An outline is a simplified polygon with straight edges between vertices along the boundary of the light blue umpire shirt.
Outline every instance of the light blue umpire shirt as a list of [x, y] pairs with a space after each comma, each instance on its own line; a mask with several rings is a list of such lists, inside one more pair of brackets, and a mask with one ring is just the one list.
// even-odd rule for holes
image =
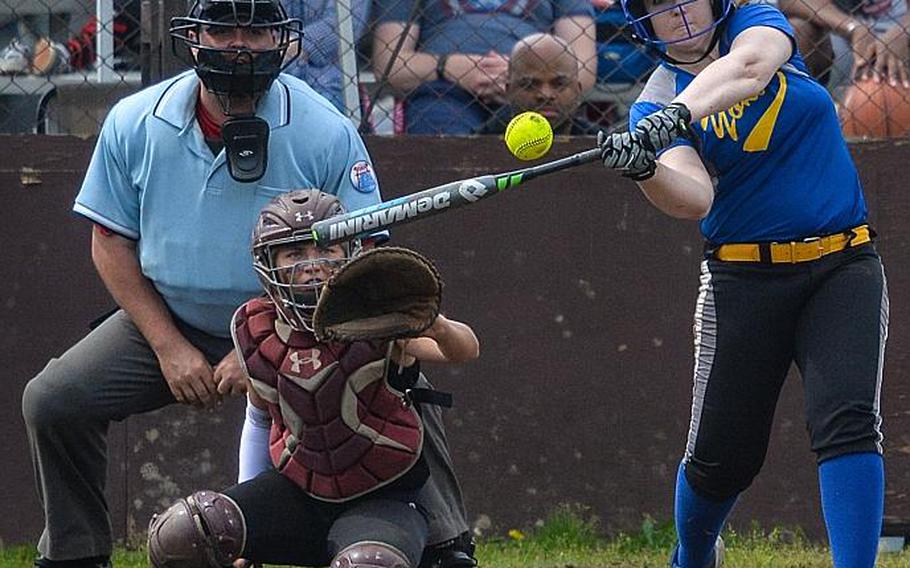
[[271, 129], [267, 170], [263, 178], [254, 183], [239, 183], [229, 176], [224, 150], [215, 156], [206, 144], [194, 113], [200, 81], [192, 70], [117, 102], [106, 119], [73, 211], [121, 235], [137, 241], [138, 258], [144, 275], [151, 281], [174, 315], [190, 325], [217, 337], [230, 337], [229, 322], [236, 307], [262, 292], [252, 267], [250, 238], [258, 212], [273, 197], [293, 189], [314, 188], [337, 195], [349, 211], [381, 202], [378, 184], [367, 151], [351, 122], [302, 81], [282, 73], [261, 101], [256, 115], [267, 121]]

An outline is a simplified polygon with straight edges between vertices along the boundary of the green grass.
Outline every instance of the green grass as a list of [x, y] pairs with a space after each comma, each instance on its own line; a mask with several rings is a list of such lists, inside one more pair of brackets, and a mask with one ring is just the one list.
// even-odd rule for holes
[[[632, 534], [621, 533], [604, 539], [598, 520], [580, 506], [563, 506], [554, 511], [540, 526], [525, 530], [512, 529], [501, 537], [487, 538], [479, 543], [477, 556], [482, 568], [666, 568], [667, 558], [675, 538], [672, 526], [668, 523], [658, 523], [646, 516], [639, 531]], [[726, 568], [831, 568], [828, 549], [809, 542], [799, 531], [781, 528], [765, 531], [756, 526], [745, 534], [726, 530], [724, 537], [727, 547]], [[33, 547], [19, 546], [0, 549], [0, 565], [4, 568], [30, 568], [32, 560]], [[146, 568], [145, 550], [118, 548], [114, 558], [115, 568]], [[880, 555], [877, 568], [905, 568], [910, 565], [910, 549], [901, 553]]]

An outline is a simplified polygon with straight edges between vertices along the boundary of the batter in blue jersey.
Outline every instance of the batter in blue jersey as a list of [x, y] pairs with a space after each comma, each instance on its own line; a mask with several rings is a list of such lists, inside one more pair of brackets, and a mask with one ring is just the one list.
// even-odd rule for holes
[[834, 106], [826, 91], [808, 75], [787, 20], [774, 6], [751, 1], [734, 6], [731, 0], [621, 0], [634, 35], [660, 55], [664, 63], [656, 69], [630, 112], [630, 131], [598, 136], [605, 166], [632, 178], [655, 207], [673, 217], [699, 220], [706, 243], [695, 315], [695, 360], [690, 429], [676, 484], [676, 524], [679, 541], [671, 556], [671, 567], [700, 568], [721, 566], [724, 546], [718, 535], [739, 494], [748, 488], [763, 464], [778, 396], [792, 362], [802, 374], [810, 444], [817, 460], [822, 504], [835, 568], [873, 568], [882, 520], [884, 485], [879, 397], [889, 309], [885, 276], [866, 221], [867, 212], [858, 175], [839, 128]]

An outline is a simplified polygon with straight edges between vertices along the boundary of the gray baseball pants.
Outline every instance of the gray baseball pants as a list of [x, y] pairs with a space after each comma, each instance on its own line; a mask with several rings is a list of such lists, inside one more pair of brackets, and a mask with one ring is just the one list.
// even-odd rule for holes
[[[121, 421], [132, 415], [151, 411], [175, 402], [161, 373], [156, 356], [129, 317], [121, 309], [58, 358], [52, 359], [42, 371], [28, 383], [23, 393], [22, 410], [27, 429], [39, 496], [44, 509], [45, 527], [38, 544], [38, 552], [49, 560], [65, 560], [110, 555], [112, 548], [112, 530], [109, 510], [104, 493], [108, 461], [107, 431], [111, 420]], [[215, 365], [233, 348], [230, 338], [215, 337], [178, 323], [181, 333]]]

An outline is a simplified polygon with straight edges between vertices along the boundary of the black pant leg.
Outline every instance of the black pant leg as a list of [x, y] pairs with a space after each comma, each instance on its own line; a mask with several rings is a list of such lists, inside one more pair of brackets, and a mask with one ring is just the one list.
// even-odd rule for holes
[[331, 559], [326, 546], [331, 525], [340, 510], [337, 505], [320, 502], [306, 495], [294, 482], [275, 470], [268, 470], [250, 480], [225, 490], [224, 494], [235, 500], [243, 513], [247, 528], [246, 541], [242, 557], [262, 563], [313, 566], [327, 566]]
[[687, 479], [696, 491], [708, 498], [724, 500], [740, 492], [750, 485], [765, 459], [777, 399], [792, 360], [796, 315], [803, 300], [804, 272], [787, 267], [722, 262], [711, 259], [702, 263], [701, 285], [695, 313], [695, 365], [691, 419], [685, 458]]
[[813, 277], [812, 295], [801, 315], [797, 332], [796, 359], [804, 382], [806, 414], [812, 449], [820, 462], [849, 452], [882, 452], [880, 398], [884, 352], [888, 328], [889, 306], [886, 282], [881, 262], [871, 244], [824, 258], [817, 264]]

